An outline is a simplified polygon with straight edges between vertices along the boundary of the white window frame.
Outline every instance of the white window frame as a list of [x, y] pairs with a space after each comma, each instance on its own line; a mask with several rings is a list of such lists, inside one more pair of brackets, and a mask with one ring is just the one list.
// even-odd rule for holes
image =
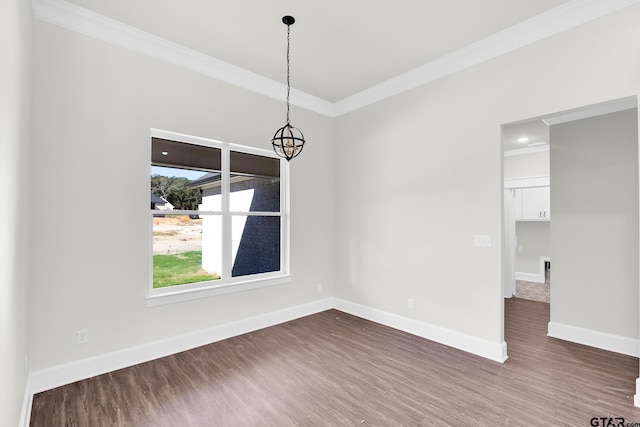
[[[156, 129], [151, 129], [150, 138], [159, 138], [220, 149], [222, 158], [222, 208], [220, 212], [206, 212], [207, 215], [220, 215], [222, 219], [222, 260], [223, 270], [220, 279], [153, 289], [153, 211], [150, 211], [150, 269], [150, 277], [146, 299], [147, 307], [151, 307], [206, 297], [254, 289], [291, 282], [289, 239], [290, 226], [289, 209], [289, 163], [279, 157], [271, 150], [262, 149]], [[232, 151], [278, 159], [280, 163], [280, 212], [229, 212], [230, 178], [230, 151]], [[231, 226], [232, 216], [277, 216], [281, 217], [280, 271], [235, 277], [231, 277], [232, 262]], [[172, 210], [170, 215], [194, 213], [191, 211]], [[151, 155], [149, 150], [149, 160]]]

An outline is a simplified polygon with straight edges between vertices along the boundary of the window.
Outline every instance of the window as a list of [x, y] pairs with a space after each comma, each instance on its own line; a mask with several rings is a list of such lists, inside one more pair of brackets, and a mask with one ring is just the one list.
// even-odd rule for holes
[[[246, 289], [288, 281], [288, 220], [286, 205], [288, 164], [269, 151], [154, 130], [151, 136], [151, 186], [152, 280], [148, 305], [155, 305], [199, 296], [184, 297], [189, 293], [208, 295]], [[176, 295], [182, 295], [176, 298], [162, 298]]]

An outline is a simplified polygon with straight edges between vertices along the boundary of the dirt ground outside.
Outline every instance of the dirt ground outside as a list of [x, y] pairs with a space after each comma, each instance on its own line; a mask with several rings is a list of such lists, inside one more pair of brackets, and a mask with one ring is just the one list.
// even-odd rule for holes
[[173, 254], [191, 251], [202, 251], [202, 219], [191, 219], [187, 215], [182, 216], [153, 217], [153, 254]]

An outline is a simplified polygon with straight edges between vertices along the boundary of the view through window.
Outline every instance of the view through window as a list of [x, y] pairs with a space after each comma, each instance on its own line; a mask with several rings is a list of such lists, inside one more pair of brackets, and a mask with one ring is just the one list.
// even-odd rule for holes
[[283, 273], [283, 197], [280, 159], [242, 151], [237, 145], [231, 149], [222, 144], [202, 145], [153, 137], [152, 141], [151, 170], [151, 212], [153, 235], [153, 289], [193, 284], [205, 286], [230, 283], [243, 277]]

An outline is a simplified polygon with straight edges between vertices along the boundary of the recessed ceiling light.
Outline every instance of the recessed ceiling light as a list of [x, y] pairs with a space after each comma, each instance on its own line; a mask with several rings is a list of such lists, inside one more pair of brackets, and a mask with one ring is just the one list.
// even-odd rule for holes
[[167, 156], [168, 155], [168, 151], [163, 151], [160, 153], [164, 156]]
[[531, 139], [528, 137], [521, 137], [517, 139], [517, 142], [521, 143], [525, 143], [529, 141]]

